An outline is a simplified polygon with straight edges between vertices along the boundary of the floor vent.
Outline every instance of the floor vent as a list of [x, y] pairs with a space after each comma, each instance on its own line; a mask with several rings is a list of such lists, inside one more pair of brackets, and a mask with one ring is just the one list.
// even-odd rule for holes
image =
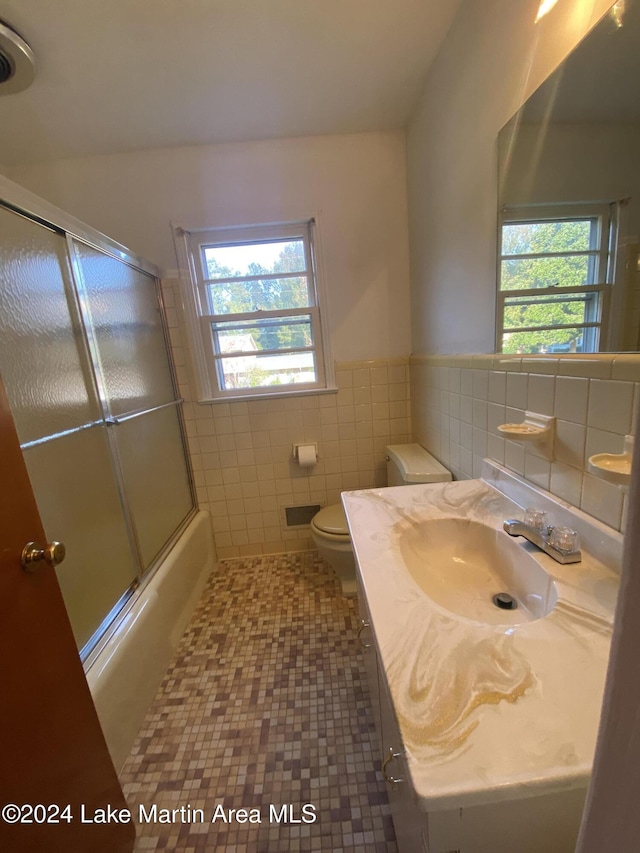
[[321, 509], [320, 505], [315, 504], [313, 505], [308, 505], [285, 507], [286, 527], [296, 527], [309, 526], [311, 520], [316, 513]]

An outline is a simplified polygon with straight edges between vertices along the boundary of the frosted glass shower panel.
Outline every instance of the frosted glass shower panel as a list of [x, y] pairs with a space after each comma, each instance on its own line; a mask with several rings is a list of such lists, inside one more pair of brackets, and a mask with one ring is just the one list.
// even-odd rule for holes
[[74, 298], [65, 237], [59, 233], [4, 207], [0, 209], [0, 364], [19, 438], [22, 443], [69, 430], [100, 418]]
[[94, 354], [98, 362], [104, 390], [112, 414], [117, 415], [161, 405], [175, 398], [156, 290], [156, 279], [145, 273], [78, 241], [73, 243], [81, 287], [83, 310], [95, 344]]
[[24, 456], [47, 538], [63, 541], [68, 554], [56, 571], [78, 647], [82, 649], [137, 577], [137, 573], [112, 469], [105, 425], [59, 438], [47, 443], [25, 449]]
[[121, 422], [115, 428], [119, 453], [129, 505], [133, 518], [145, 570], [191, 510], [193, 505], [179, 424], [177, 406], [171, 406]]

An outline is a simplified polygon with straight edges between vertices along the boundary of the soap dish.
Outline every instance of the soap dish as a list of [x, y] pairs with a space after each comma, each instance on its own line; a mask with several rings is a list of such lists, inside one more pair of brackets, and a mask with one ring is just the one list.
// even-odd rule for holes
[[603, 453], [592, 455], [588, 460], [588, 470], [593, 474], [613, 484], [620, 486], [628, 486], [631, 479], [631, 466], [634, 442], [634, 436], [626, 435], [624, 441], [624, 449], [622, 454]]
[[554, 416], [543, 415], [531, 412], [526, 412], [524, 421], [520, 423], [508, 423], [497, 426], [497, 430], [503, 437], [512, 441], [527, 442], [535, 442], [537, 448], [545, 458], [552, 459], [553, 447], [553, 437], [555, 420]]
[[534, 425], [524, 422], [522, 423], [511, 423], [503, 424], [498, 426], [498, 431], [502, 433], [505, 438], [521, 441], [536, 441], [549, 431], [548, 428]]

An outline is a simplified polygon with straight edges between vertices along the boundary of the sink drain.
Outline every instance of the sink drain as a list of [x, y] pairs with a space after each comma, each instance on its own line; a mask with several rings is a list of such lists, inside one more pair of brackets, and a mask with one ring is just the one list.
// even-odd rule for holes
[[510, 610], [517, 609], [517, 600], [507, 593], [502, 592], [494, 595], [492, 598], [494, 605], [501, 609]]

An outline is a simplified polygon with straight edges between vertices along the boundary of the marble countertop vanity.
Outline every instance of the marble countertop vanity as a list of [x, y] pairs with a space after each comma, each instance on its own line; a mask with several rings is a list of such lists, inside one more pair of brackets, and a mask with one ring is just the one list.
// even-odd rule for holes
[[[548, 494], [532, 488], [498, 466], [492, 466], [485, 479], [348, 492], [342, 495], [380, 661], [391, 696], [415, 793], [421, 810], [432, 811], [492, 803], [586, 785], [591, 771], [612, 630], [623, 537]], [[479, 611], [476, 618], [461, 615], [425, 593], [407, 569], [407, 548], [413, 551], [426, 519], [459, 519], [458, 532], [475, 522], [494, 528], [500, 548], [503, 535], [549, 575], [548, 615], [533, 615], [515, 610], [495, 625]], [[545, 504], [551, 517], [580, 529], [583, 553], [580, 563], [562, 565], [520, 538], [512, 539], [501, 530], [505, 518], [521, 518], [525, 504]]]

